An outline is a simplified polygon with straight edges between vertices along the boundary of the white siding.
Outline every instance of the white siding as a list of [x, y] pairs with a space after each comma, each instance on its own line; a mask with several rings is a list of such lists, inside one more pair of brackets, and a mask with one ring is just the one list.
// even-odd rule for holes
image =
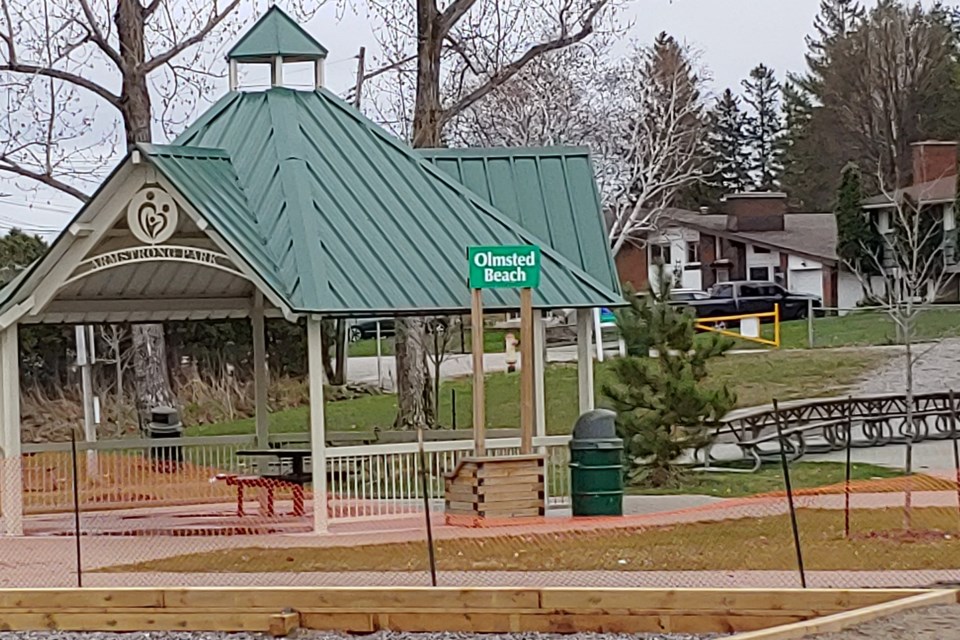
[[[702, 274], [700, 269], [687, 269], [688, 264], [700, 264], [687, 262], [688, 244], [699, 242], [700, 236], [698, 231], [686, 228], [676, 227], [670, 227], [649, 238], [649, 245], [670, 246], [671, 264], [667, 266], [672, 272], [679, 275], [680, 281], [675, 285], [682, 288], [702, 289]], [[653, 270], [653, 252], [648, 250], [651, 262], [649, 266], [649, 282], [656, 282], [656, 276]]]
[[822, 298], [824, 294], [823, 287], [823, 264], [814, 260], [792, 255], [788, 259], [788, 272], [787, 279], [788, 287], [791, 291], [816, 295]]
[[[746, 244], [746, 278], [749, 280], [757, 279], [774, 281], [776, 267], [780, 266], [780, 256], [779, 252], [771, 250], [768, 252], [757, 252], [756, 247], [751, 244]], [[750, 271], [754, 269], [766, 269], [766, 275], [762, 277], [754, 277]]]

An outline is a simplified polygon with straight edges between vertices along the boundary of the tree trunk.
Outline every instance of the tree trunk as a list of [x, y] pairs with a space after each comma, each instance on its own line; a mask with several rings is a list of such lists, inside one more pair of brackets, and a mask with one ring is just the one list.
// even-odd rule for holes
[[428, 352], [424, 339], [426, 333], [424, 320], [420, 318], [410, 318], [402, 320], [397, 319], [395, 341], [396, 354], [398, 413], [394, 427], [401, 430], [412, 430], [420, 427], [429, 428], [435, 424], [434, 408], [430, 380]]
[[[131, 147], [137, 142], [150, 142], [152, 138], [151, 125], [151, 103], [147, 78], [143, 70], [145, 57], [144, 24], [143, 8], [138, 0], [119, 0], [114, 18], [117, 29], [122, 77], [120, 108], [123, 116], [127, 144]], [[133, 325], [132, 332], [134, 352], [133, 360], [138, 410], [143, 417], [153, 406], [161, 404], [173, 407], [175, 400], [171, 385], [167, 362], [164, 330], [162, 324]]]
[[[429, 428], [435, 424], [434, 406], [424, 320], [418, 318], [396, 319], [395, 350], [397, 380], [398, 414], [395, 423], [397, 429]], [[435, 0], [417, 0], [418, 60], [417, 88], [413, 122], [413, 147], [440, 147], [440, 117], [442, 110], [440, 95], [440, 56], [442, 48], [442, 39], [440, 29], [440, 17]]]

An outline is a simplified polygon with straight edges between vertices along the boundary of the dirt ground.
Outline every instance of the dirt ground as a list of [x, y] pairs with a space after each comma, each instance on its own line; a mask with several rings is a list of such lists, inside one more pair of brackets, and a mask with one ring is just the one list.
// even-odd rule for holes
[[863, 640], [867, 639], [888, 640], [960, 640], [960, 605], [946, 605], [913, 610], [872, 621], [841, 632], [809, 636], [804, 640]]

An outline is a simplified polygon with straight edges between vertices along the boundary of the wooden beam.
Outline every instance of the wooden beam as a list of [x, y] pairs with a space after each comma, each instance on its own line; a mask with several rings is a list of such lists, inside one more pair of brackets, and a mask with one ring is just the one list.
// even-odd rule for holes
[[[535, 355], [534, 386], [535, 397], [534, 402], [535, 426], [535, 437], [541, 437], [546, 436], [545, 392], [546, 334], [543, 312], [538, 309], [534, 311], [534, 342], [533, 347]], [[545, 454], [547, 449], [543, 446], [539, 451]]]
[[532, 289], [523, 287], [520, 292], [521, 334], [520, 340], [521, 352], [520, 408], [521, 436], [521, 455], [532, 453], [532, 441], [535, 421], [534, 382], [536, 371], [535, 361], [534, 318], [532, 303]]
[[728, 640], [790, 640], [808, 637], [817, 634], [838, 632], [875, 619], [916, 608], [950, 604], [957, 605], [957, 590], [939, 590], [827, 616], [766, 629], [731, 636]]
[[300, 615], [292, 611], [285, 611], [285, 612], [271, 616], [269, 620], [269, 634], [274, 637], [285, 637], [296, 631], [300, 626]]
[[483, 312], [482, 289], [473, 289], [471, 293], [471, 347], [473, 371], [473, 415], [474, 455], [479, 456], [485, 455], [485, 414], [484, 363]]

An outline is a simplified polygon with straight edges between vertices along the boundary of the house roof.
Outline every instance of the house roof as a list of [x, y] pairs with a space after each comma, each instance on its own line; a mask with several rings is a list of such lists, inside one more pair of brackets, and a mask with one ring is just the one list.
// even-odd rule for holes
[[294, 62], [321, 59], [327, 56], [328, 50], [278, 7], [274, 5], [266, 12], [228, 52], [227, 58], [243, 62], [267, 62], [273, 57], [279, 56], [288, 61]]
[[566, 258], [612, 290], [619, 291], [620, 284], [615, 265], [609, 252], [602, 214], [601, 202], [588, 149], [584, 147], [420, 149], [420, 154], [515, 222], [536, 235]]
[[667, 209], [662, 215], [661, 220], [671, 221], [678, 225], [693, 228], [720, 236], [748, 242], [771, 249], [809, 257], [830, 262], [836, 262], [838, 258], [836, 252], [837, 235], [835, 215], [831, 213], [784, 213], [784, 229], [776, 231], [732, 231], [727, 229], [727, 215], [712, 213], [705, 214], [681, 209]]
[[[274, 284], [293, 311], [342, 315], [458, 311], [469, 307], [466, 255], [468, 245], [540, 244], [543, 257], [541, 284], [533, 296], [537, 307], [592, 307], [622, 304], [619, 290], [591, 276], [554, 248], [441, 171], [327, 90], [305, 91], [276, 88], [257, 93], [232, 92], [223, 98], [175, 141], [175, 146], [221, 150], [204, 157], [194, 149], [187, 161], [181, 153], [147, 155], [166, 174], [173, 164], [181, 174], [179, 186], [192, 201], [205, 197], [202, 185], [185, 179], [201, 161], [222, 167], [205, 173], [227, 184], [219, 197], [241, 205], [232, 175], [220, 165], [228, 157], [249, 209], [238, 217], [247, 221], [230, 231], [220, 228], [235, 222], [216, 218], [209, 221], [243, 253], [269, 254], [275, 264]], [[508, 290], [487, 290], [483, 297], [488, 308], [514, 309], [518, 306], [518, 295]]]
[[914, 185], [894, 191], [893, 194], [881, 194], [870, 197], [863, 201], [863, 207], [868, 208], [883, 208], [891, 205], [896, 200], [905, 196], [921, 204], [932, 204], [952, 202], [956, 196], [956, 188], [957, 180], [956, 176], [949, 176]]

